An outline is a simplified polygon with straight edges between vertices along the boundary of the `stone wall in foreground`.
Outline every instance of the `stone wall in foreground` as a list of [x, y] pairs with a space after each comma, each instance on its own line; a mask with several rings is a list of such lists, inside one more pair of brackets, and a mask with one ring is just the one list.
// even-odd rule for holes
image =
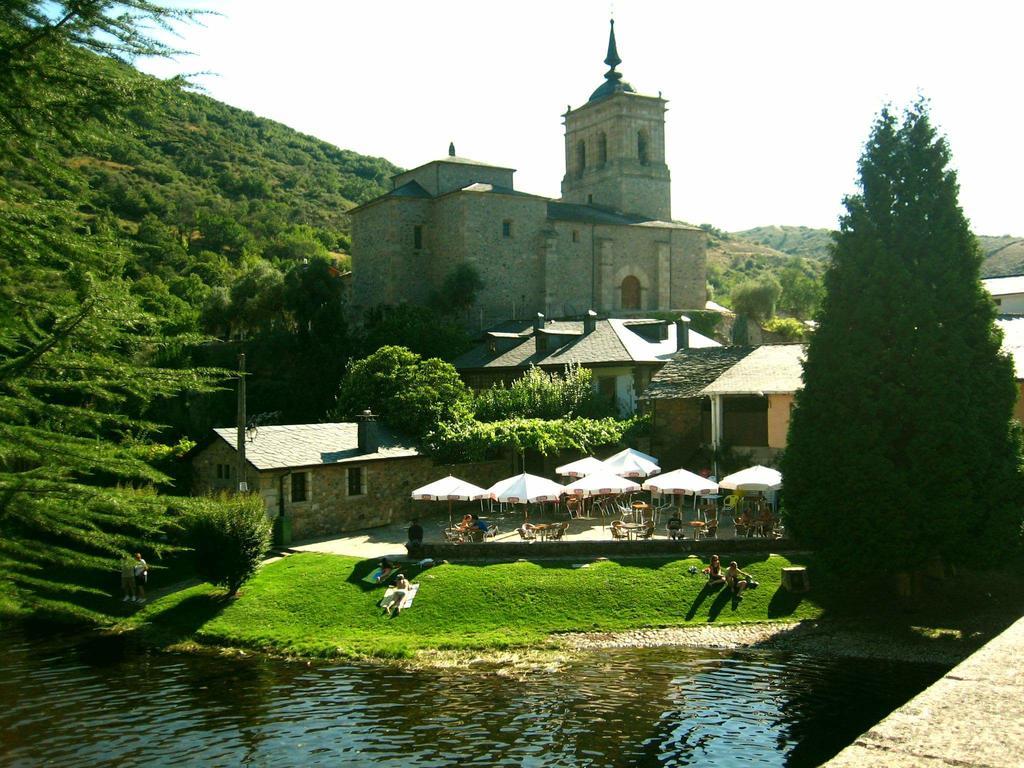
[[965, 768], [986, 768], [1024, 765], [1024, 655], [1024, 622], [1024, 617], [949, 672], [944, 677], [862, 735], [825, 765], [829, 768], [946, 768], [950, 766]]

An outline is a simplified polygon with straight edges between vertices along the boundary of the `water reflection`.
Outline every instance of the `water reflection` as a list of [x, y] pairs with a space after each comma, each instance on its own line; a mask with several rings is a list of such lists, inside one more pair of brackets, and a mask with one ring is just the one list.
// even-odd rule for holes
[[524, 680], [455, 672], [415, 672], [353, 664], [316, 667], [251, 658], [241, 660], [146, 654], [109, 644], [0, 635], [0, 700], [14, 703], [0, 712], [1, 764], [10, 765], [62, 764], [447, 766], [455, 764], [507, 766], [753, 765], [792, 766], [819, 765], [873, 722], [938, 677], [942, 668], [857, 661], [826, 661], [809, 657], [750, 651], [739, 653], [669, 649], [601, 651], [557, 672], [539, 671]]

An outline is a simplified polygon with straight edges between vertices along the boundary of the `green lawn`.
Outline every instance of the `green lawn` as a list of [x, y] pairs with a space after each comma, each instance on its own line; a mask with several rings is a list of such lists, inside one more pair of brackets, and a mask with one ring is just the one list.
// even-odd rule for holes
[[153, 601], [121, 626], [138, 630], [153, 643], [166, 644], [190, 640], [205, 644], [255, 648], [309, 656], [363, 655], [404, 657], [423, 649], [491, 649], [543, 645], [550, 634], [575, 631], [621, 631], [647, 627], [801, 620], [822, 615], [813, 593], [802, 598], [780, 590], [780, 569], [792, 563], [782, 556], [751, 555], [739, 564], [762, 584], [735, 606], [727, 590], [707, 591], [704, 575], [687, 573], [690, 566], [705, 567], [700, 559], [599, 561], [577, 569], [568, 560], [485, 564], [444, 564], [422, 571], [405, 567], [405, 574], [422, 585], [412, 608], [391, 619], [375, 606], [385, 591], [360, 580], [376, 566], [374, 562], [332, 555], [299, 554], [265, 566], [243, 589], [240, 598], [224, 603], [220, 592], [208, 586], [195, 587]]

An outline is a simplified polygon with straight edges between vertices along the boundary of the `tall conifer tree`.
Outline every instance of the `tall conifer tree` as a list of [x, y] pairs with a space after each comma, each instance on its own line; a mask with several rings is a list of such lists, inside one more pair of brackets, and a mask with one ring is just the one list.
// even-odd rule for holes
[[861, 192], [845, 199], [846, 212], [835, 240], [818, 327], [807, 352], [804, 389], [798, 395], [784, 462], [786, 522], [794, 534], [844, 570], [882, 573], [915, 568], [938, 556], [947, 560], [968, 557], [979, 550], [1018, 542], [1019, 527], [1016, 435], [1011, 419], [1016, 393], [1011, 361], [1001, 351], [994, 304], [979, 282], [980, 252], [958, 203], [958, 185], [946, 141], [931, 127], [925, 102], [917, 102], [899, 119], [887, 108], [879, 115], [859, 163]]
[[127, 106], [146, 107], [145, 97], [157, 84], [116, 60], [170, 51], [146, 32], [190, 16], [188, 11], [168, 9], [147, 0], [68, 2], [13, 0], [0, 9], [0, 609], [66, 608], [65, 600], [88, 602], [89, 593], [103, 595], [101, 576], [113, 579], [114, 558], [133, 552], [144, 541], [157, 550], [173, 499], [130, 488], [167, 481], [150, 460], [161, 451], [147, 439], [158, 427], [139, 418], [150, 401], [183, 391], [210, 389], [213, 371], [168, 369], [160, 364], [160, 351], [184, 340], [159, 336], [124, 276], [125, 253], [101, 217], [89, 217], [76, 207], [73, 191], [86, 181], [56, 153], [56, 142], [82, 147], [90, 133], [109, 130]]

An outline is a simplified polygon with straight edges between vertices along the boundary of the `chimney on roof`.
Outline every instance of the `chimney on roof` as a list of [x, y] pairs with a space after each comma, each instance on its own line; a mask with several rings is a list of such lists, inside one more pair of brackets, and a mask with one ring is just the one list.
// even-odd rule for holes
[[533, 327], [535, 343], [535, 352], [542, 353], [547, 351], [547, 336], [542, 332], [545, 324], [545, 314], [537, 312]]
[[679, 317], [675, 322], [676, 330], [676, 343], [677, 351], [689, 349], [689, 338], [690, 318], [684, 315]]
[[379, 448], [379, 439], [378, 426], [375, 415], [368, 409], [362, 412], [357, 418], [357, 431], [358, 447], [360, 454], [370, 454], [378, 452]]
[[587, 311], [586, 315], [584, 317], [584, 334], [586, 335], [596, 331], [597, 314], [593, 309]]

